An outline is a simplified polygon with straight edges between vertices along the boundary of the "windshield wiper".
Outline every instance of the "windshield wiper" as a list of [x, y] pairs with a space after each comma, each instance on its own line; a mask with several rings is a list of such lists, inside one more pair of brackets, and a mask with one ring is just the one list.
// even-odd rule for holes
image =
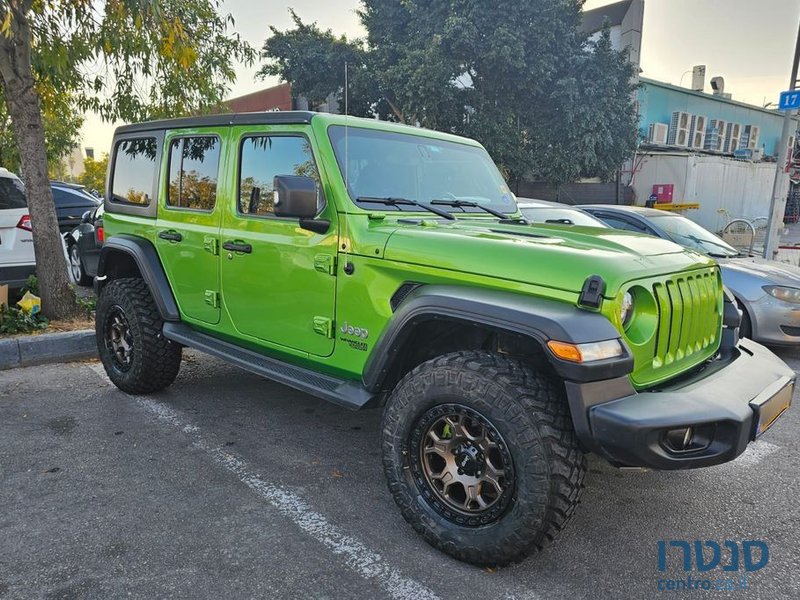
[[356, 202], [377, 203], [383, 204], [389, 206], [399, 206], [403, 205], [419, 207], [449, 220], [455, 220], [455, 217], [450, 213], [444, 210], [413, 200], [405, 198], [389, 197], [374, 197], [360, 196], [356, 198]]
[[445, 200], [435, 199], [430, 202], [431, 205], [442, 205], [451, 206], [457, 208], [469, 207], [470, 208], [479, 208], [490, 214], [503, 220], [508, 219], [508, 215], [496, 210], [473, 201], [468, 201], [455, 199], [451, 200]]
[[[694, 235], [689, 235], [672, 232], [678, 236], [689, 240], [697, 244], [710, 244], [726, 251], [730, 250], [727, 245], [710, 240], [703, 239], [698, 237]], [[730, 255], [725, 256], [730, 258]], [[709, 251], [705, 253], [710, 254]]]

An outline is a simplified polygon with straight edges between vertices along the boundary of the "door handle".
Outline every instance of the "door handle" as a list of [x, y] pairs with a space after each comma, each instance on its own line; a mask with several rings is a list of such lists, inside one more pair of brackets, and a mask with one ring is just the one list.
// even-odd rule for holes
[[182, 241], [182, 236], [180, 233], [173, 231], [161, 231], [157, 234], [159, 238], [173, 242], [178, 242]]
[[234, 252], [246, 253], [248, 254], [252, 252], [252, 245], [245, 243], [228, 241], [222, 244], [223, 249]]

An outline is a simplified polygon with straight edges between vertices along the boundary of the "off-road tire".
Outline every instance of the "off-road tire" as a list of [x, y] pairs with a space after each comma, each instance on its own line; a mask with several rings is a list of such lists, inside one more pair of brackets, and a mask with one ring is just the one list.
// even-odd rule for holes
[[[97, 302], [96, 313], [96, 339], [100, 358], [111, 381], [121, 390], [130, 394], [148, 394], [164, 389], [174, 382], [179, 370], [182, 354], [182, 346], [163, 337], [162, 332], [163, 321], [146, 283], [141, 278], [123, 278], [113, 280], [104, 287]], [[119, 367], [106, 342], [109, 315], [121, 309], [128, 324], [132, 347], [130, 364], [126, 371]]]
[[[572, 516], [581, 495], [586, 468], [585, 456], [580, 449], [571, 421], [563, 387], [547, 375], [538, 373], [522, 361], [489, 352], [469, 351], [444, 355], [421, 364], [403, 378], [389, 397], [383, 413], [382, 428], [383, 465], [389, 488], [404, 517], [431, 545], [460, 560], [482, 566], [500, 566], [519, 561], [554, 540]], [[421, 417], [433, 407], [447, 403], [459, 404], [477, 412], [490, 422], [503, 437], [512, 456], [514, 473], [513, 494], [505, 511], [491, 523], [475, 526], [465, 526], [443, 516], [426, 497], [423, 481], [413, 475], [410, 463], [411, 453], [420, 451], [410, 446], [410, 438]]]

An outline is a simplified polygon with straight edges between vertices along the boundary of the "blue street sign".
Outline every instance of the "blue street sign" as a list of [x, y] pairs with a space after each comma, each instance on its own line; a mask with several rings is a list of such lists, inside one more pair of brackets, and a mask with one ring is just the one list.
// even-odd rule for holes
[[781, 92], [780, 96], [779, 105], [779, 110], [788, 110], [800, 108], [800, 90]]

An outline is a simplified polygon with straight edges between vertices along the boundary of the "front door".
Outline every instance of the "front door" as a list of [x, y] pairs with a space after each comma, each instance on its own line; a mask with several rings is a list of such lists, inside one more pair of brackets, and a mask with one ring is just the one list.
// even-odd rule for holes
[[167, 136], [165, 143], [168, 164], [166, 181], [162, 183], [157, 221], [156, 246], [183, 317], [190, 321], [194, 320], [216, 325], [220, 319], [219, 250], [219, 232], [224, 201], [217, 193], [229, 188], [221, 178], [219, 169], [223, 138], [228, 133], [224, 129], [219, 132], [209, 130], [188, 135], [176, 131]]
[[233, 324], [239, 333], [290, 349], [320, 356], [329, 356], [334, 349], [333, 322], [335, 303], [335, 260], [337, 249], [336, 217], [333, 205], [320, 206], [321, 214], [332, 221], [328, 232], [320, 234], [300, 228], [298, 220], [275, 217], [273, 209], [273, 178], [278, 175], [305, 175], [321, 181], [310, 140], [288, 126], [276, 126], [260, 132], [239, 128], [234, 131], [238, 149], [238, 169], [237, 200], [235, 208], [226, 212], [221, 235], [222, 250], [221, 279], [224, 303]]

